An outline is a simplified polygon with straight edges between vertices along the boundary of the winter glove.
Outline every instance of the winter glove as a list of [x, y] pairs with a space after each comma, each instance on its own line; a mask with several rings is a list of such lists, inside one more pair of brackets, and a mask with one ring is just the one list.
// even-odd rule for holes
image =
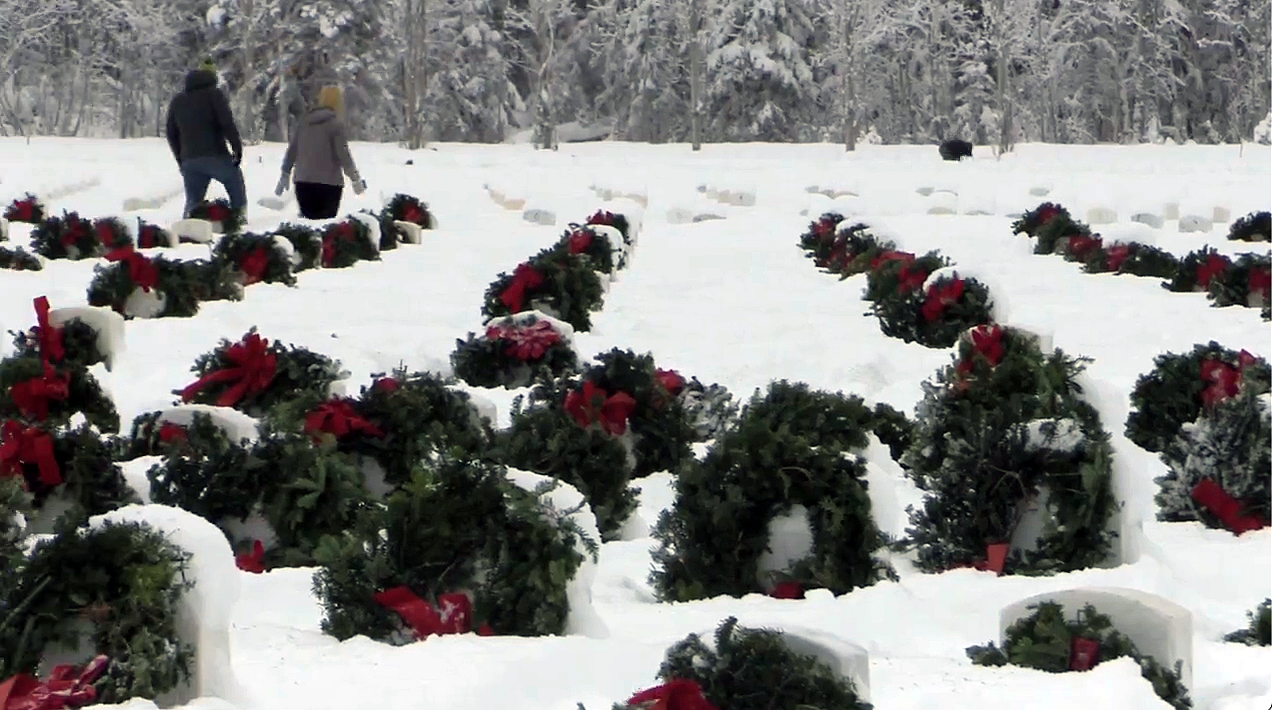
[[366, 192], [367, 188], [366, 182], [363, 178], [353, 182], [352, 188], [356, 196], [357, 195], [361, 195]]
[[281, 196], [288, 189], [290, 182], [290, 174], [285, 172], [280, 175], [280, 178], [274, 192], [275, 196]]

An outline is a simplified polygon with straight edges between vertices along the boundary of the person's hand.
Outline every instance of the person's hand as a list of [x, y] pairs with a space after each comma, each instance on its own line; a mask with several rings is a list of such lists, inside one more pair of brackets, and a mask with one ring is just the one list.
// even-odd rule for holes
[[359, 179], [353, 183], [352, 188], [356, 196], [357, 195], [361, 195], [367, 191], [367, 185], [365, 179]]
[[290, 182], [290, 175], [287, 173], [282, 173], [279, 181], [275, 189], [275, 196], [281, 196], [288, 189]]

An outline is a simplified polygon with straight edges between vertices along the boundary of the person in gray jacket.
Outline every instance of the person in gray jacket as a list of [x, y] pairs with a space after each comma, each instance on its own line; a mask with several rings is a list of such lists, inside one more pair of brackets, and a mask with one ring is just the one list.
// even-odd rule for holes
[[282, 163], [282, 174], [274, 194], [283, 195], [294, 175], [294, 188], [301, 216], [308, 219], [329, 219], [337, 216], [343, 190], [344, 176], [348, 176], [355, 194], [361, 195], [366, 189], [366, 183], [359, 175], [350, 151], [342, 117], [343, 105], [340, 88], [326, 85], [319, 93], [318, 106], [306, 115], [292, 137]]

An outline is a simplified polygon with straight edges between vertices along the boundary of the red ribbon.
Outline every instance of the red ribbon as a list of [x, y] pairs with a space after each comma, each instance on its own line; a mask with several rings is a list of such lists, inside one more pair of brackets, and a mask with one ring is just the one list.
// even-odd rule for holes
[[833, 236], [835, 232], [836, 222], [828, 218], [822, 218], [812, 223], [810, 228], [813, 235], [819, 239], [824, 241], [826, 237]]
[[805, 593], [803, 587], [798, 582], [790, 581], [778, 582], [768, 594], [771, 598], [787, 600], [797, 600], [805, 598]]
[[332, 400], [322, 404], [306, 415], [304, 423], [304, 432], [309, 433], [323, 432], [332, 434], [338, 439], [354, 431], [358, 431], [374, 437], [384, 437], [384, 431], [358, 414], [348, 400]]
[[921, 308], [921, 315], [926, 322], [931, 322], [940, 318], [946, 307], [953, 305], [960, 299], [964, 292], [964, 281], [958, 277], [942, 283], [936, 283], [928, 288], [925, 301]]
[[1005, 568], [1005, 562], [1011, 546], [1007, 543], [993, 543], [986, 545], [985, 557], [971, 562], [954, 565], [952, 569], [970, 568], [981, 571], [990, 571], [1001, 577]]
[[158, 246], [159, 241], [158, 237], [159, 233], [159, 227], [152, 225], [143, 225], [139, 227], [138, 242], [138, 248], [153, 248]]
[[928, 273], [921, 267], [915, 266], [913, 262], [906, 262], [898, 272], [898, 278], [897, 289], [899, 293], [905, 293], [920, 288], [928, 277]]
[[623, 392], [619, 392], [611, 396], [587, 379], [581, 389], [569, 393], [565, 399], [565, 409], [579, 425], [586, 428], [593, 423], [599, 423], [604, 431], [613, 435], [622, 435], [626, 430], [628, 417], [635, 408], [636, 402], [631, 396]]
[[277, 356], [268, 352], [268, 341], [255, 333], [249, 333], [243, 340], [226, 348], [223, 357], [233, 365], [205, 375], [181, 391], [183, 401], [188, 402], [201, 390], [214, 383], [234, 383], [220, 394], [215, 401], [216, 406], [233, 406], [245, 396], [263, 391], [275, 377]]
[[885, 264], [891, 261], [900, 261], [904, 266], [913, 263], [917, 257], [913, 253], [894, 251], [889, 250], [881, 253], [870, 261], [870, 268], [875, 271]]
[[515, 268], [510, 284], [501, 293], [498, 299], [513, 313], [521, 312], [525, 297], [525, 293], [527, 289], [535, 288], [543, 284], [545, 279], [541, 273], [527, 263], [523, 263]]
[[372, 386], [372, 389], [376, 391], [387, 392], [394, 392], [399, 388], [400, 384], [396, 378], [390, 377], [383, 377], [375, 381]]
[[35, 213], [35, 200], [29, 199], [23, 200], [14, 200], [6, 212], [5, 218], [16, 222], [33, 222]]
[[67, 247], [75, 245], [88, 231], [87, 223], [75, 216], [71, 216], [67, 218], [65, 225], [65, 230], [60, 239], [61, 244]]
[[[996, 366], [1005, 355], [1004, 332], [998, 325], [990, 324], [984, 324], [973, 328], [968, 331], [971, 344], [972, 354], [979, 354], [985, 358], [991, 366]], [[956, 372], [961, 375], [970, 374], [974, 369], [974, 357], [968, 357], [959, 361], [956, 367]]]
[[241, 258], [238, 265], [245, 277], [244, 281], [245, 285], [251, 285], [260, 282], [263, 278], [269, 263], [269, 249], [264, 246], [258, 246], [250, 251]]
[[38, 467], [40, 484], [50, 488], [57, 486], [63, 482], [54, 454], [53, 441], [48, 434], [34, 427], [25, 427], [17, 420], [7, 420], [0, 429], [0, 476], [15, 476], [25, 480], [25, 464], [32, 463]]
[[1229, 264], [1227, 257], [1217, 254], [1210, 254], [1203, 263], [1198, 265], [1196, 273], [1196, 282], [1203, 290], [1207, 289], [1212, 279], [1216, 276], [1223, 274]]
[[615, 219], [615, 215], [609, 211], [599, 210], [587, 219], [587, 225], [594, 225], [613, 226]]
[[1089, 670], [1099, 663], [1099, 642], [1093, 639], [1082, 637], [1072, 637], [1068, 667], [1068, 671], [1085, 671]]
[[[419, 597], [406, 586], [399, 586], [374, 594], [373, 599], [376, 603], [397, 613], [410, 627], [418, 640], [432, 635], [461, 634], [471, 632], [472, 618], [472, 602], [465, 593], [438, 594], [438, 604], [436, 608]], [[477, 632], [481, 635], [491, 635], [489, 627], [485, 625]]]
[[1247, 285], [1249, 293], [1260, 293], [1266, 302], [1272, 289], [1272, 270], [1260, 268], [1253, 268], [1248, 273], [1248, 280]]
[[169, 422], [165, 422], [159, 427], [158, 436], [161, 443], [171, 443], [185, 441], [188, 437], [188, 433], [185, 427]]
[[158, 284], [158, 270], [149, 259], [129, 245], [112, 251], [106, 254], [105, 258], [109, 261], [116, 262], [126, 262], [130, 278], [135, 285], [148, 292]]
[[62, 338], [62, 329], [53, 327], [49, 322], [50, 305], [47, 297], [42, 296], [37, 298], [33, 302], [37, 317], [37, 342], [39, 347], [41, 359], [46, 363], [63, 361], [65, 354]]
[[47, 419], [50, 401], [63, 401], [69, 396], [69, 374], [56, 372], [48, 362], [43, 362], [43, 375], [13, 384], [10, 388], [9, 394], [15, 405], [23, 416], [40, 421]]
[[1106, 250], [1106, 269], [1109, 271], [1118, 271], [1126, 260], [1130, 255], [1131, 246], [1123, 244], [1115, 244]]
[[592, 232], [582, 229], [572, 231], [567, 240], [567, 245], [568, 253], [577, 255], [585, 252], [591, 245], [593, 237]]
[[0, 710], [57, 710], [87, 706], [95, 703], [97, 697], [95, 688], [92, 684], [105, 672], [109, 664], [108, 656], [100, 655], [95, 657], [77, 673], [73, 665], [58, 665], [53, 668], [47, 681], [42, 682], [30, 675], [18, 674], [0, 683]]
[[1076, 235], [1068, 237], [1066, 250], [1078, 261], [1084, 261], [1090, 253], [1102, 246], [1102, 240], [1097, 237], [1093, 237], [1085, 235]]
[[403, 204], [401, 215], [401, 221], [412, 223], [422, 226], [427, 226], [425, 222], [425, 217], [426, 213], [417, 205], [410, 203]]
[[671, 395], [676, 396], [683, 390], [686, 385], [686, 379], [674, 370], [668, 370], [658, 369], [655, 374], [655, 378], [662, 387], [668, 391]]
[[1056, 217], [1060, 214], [1060, 209], [1053, 206], [1043, 206], [1038, 208], [1034, 216], [1034, 222], [1039, 227], [1044, 225]]
[[264, 547], [262, 541], [258, 540], [254, 540], [250, 552], [236, 555], [235, 560], [237, 568], [244, 571], [255, 574], [260, 574], [265, 571], [264, 554]]
[[1262, 529], [1268, 523], [1254, 516], [1241, 514], [1242, 504], [1231, 496], [1218, 484], [1210, 478], [1203, 478], [1191, 490], [1190, 497], [1213, 515], [1229, 530], [1238, 536], [1245, 532]]
[[356, 233], [353, 225], [347, 221], [329, 226], [322, 237], [321, 263], [323, 267], [329, 268], [335, 255], [336, 241], [350, 241], [356, 239]]
[[504, 340], [508, 342], [511, 354], [517, 359], [523, 361], [542, 358], [548, 348], [561, 342], [560, 334], [546, 321], [539, 321], [528, 327], [490, 326], [486, 332], [486, 338], [493, 340]]
[[208, 203], [205, 213], [208, 221], [215, 222], [224, 222], [230, 215], [229, 210], [221, 204], [213, 203]]
[[1200, 366], [1202, 380], [1209, 385], [1200, 393], [1203, 405], [1210, 407], [1239, 393], [1241, 380], [1241, 370], [1221, 360], [1211, 358], [1203, 361]]
[[648, 710], [717, 710], [705, 697], [700, 687], [695, 681], [683, 679], [673, 679], [662, 685], [642, 691], [632, 696], [626, 704], [630, 706], [649, 704]]

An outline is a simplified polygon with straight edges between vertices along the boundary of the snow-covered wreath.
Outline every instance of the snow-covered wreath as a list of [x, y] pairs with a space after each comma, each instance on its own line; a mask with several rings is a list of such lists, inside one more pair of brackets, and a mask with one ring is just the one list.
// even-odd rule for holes
[[556, 248], [548, 248], [517, 267], [511, 274], [503, 273], [487, 288], [481, 315], [488, 318], [512, 315], [528, 310], [536, 310], [568, 323], [577, 332], [589, 331], [591, 326], [590, 313], [601, 308], [603, 301], [603, 288], [600, 278], [587, 259]]
[[41, 223], [47, 214], [45, 206], [34, 194], [28, 192], [23, 197], [15, 199], [7, 206], [2, 217], [9, 222], [37, 224]]
[[537, 311], [522, 311], [516, 314], [488, 320], [483, 335], [469, 333], [466, 340], [456, 340], [456, 351], [450, 356], [456, 378], [476, 387], [514, 389], [549, 381], [575, 371], [579, 364], [573, 344], [573, 329], [569, 324]]
[[920, 257], [906, 252], [886, 251], [872, 258], [867, 284], [866, 298], [872, 301], [872, 312], [878, 317], [882, 332], [886, 335], [933, 348], [945, 348], [953, 346], [968, 328], [991, 322], [993, 306], [988, 288], [975, 278], [960, 276], [958, 270], [935, 251]]
[[82, 218], [75, 212], [64, 213], [61, 217], [50, 216], [41, 221], [31, 233], [31, 247], [38, 254], [48, 259], [68, 259], [75, 260], [101, 257], [106, 253], [106, 248], [99, 238], [91, 222]]
[[295, 252], [291, 241], [283, 237], [245, 233], [236, 233], [223, 236], [213, 249], [213, 260], [228, 266], [243, 285], [248, 286], [258, 283], [280, 283], [294, 287], [296, 281], [293, 271], [293, 256]]
[[90, 305], [110, 308], [128, 318], [190, 317], [196, 314], [202, 301], [219, 300], [237, 295], [239, 287], [230, 270], [217, 260], [171, 260], [161, 255], [151, 258], [129, 246], [107, 253], [106, 257], [113, 264], [94, 267], [94, 277], [88, 288], [87, 299]]

